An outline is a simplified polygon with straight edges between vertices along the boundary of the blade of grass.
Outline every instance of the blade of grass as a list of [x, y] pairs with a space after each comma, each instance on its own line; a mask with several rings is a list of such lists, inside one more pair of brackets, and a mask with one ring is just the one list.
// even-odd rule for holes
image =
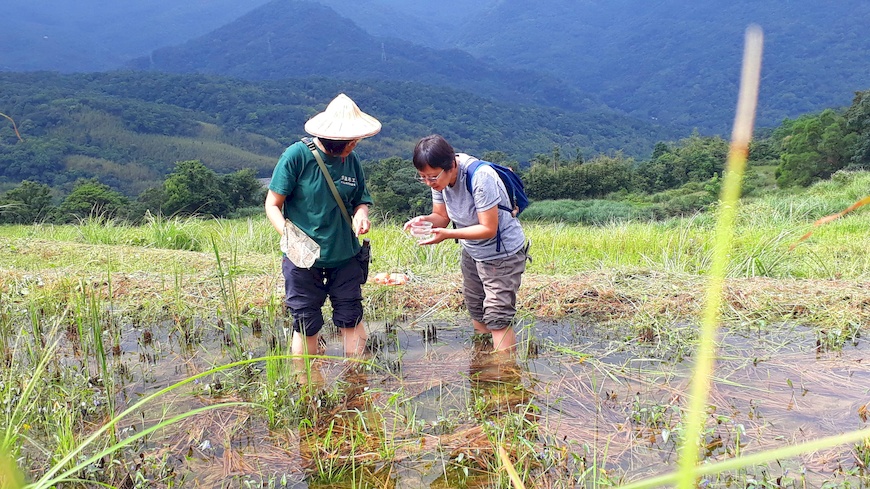
[[[802, 454], [844, 444], [857, 442], [870, 437], [870, 428], [864, 429], [809, 441], [776, 449], [768, 450], [699, 466], [692, 473], [696, 477], [715, 474], [747, 467], [758, 466], [772, 461], [786, 459]], [[678, 471], [669, 473], [621, 486], [622, 489], [642, 489], [665, 486], [678, 482], [682, 474]]]
[[714, 359], [715, 338], [721, 313], [723, 284], [730, 252], [734, 239], [734, 225], [743, 174], [745, 169], [753, 128], [758, 95], [763, 37], [761, 29], [757, 26], [751, 26], [746, 30], [745, 47], [737, 110], [721, 193], [715, 232], [714, 250], [706, 293], [697, 358], [690, 387], [688, 416], [685, 425], [686, 431], [679, 450], [678, 488], [691, 489], [696, 487], [700, 440], [706, 413], [705, 409], [710, 389]]
[[506, 451], [502, 445], [498, 445], [498, 450], [499, 456], [513, 484], [516, 489], [525, 489], [525, 487]]
[[53, 354], [57, 347], [57, 340], [44, 351], [41, 359], [34, 370], [33, 375], [21, 393], [9, 418], [11, 421], [4, 431], [2, 442], [0, 442], [0, 451], [8, 453], [14, 440], [17, 438], [17, 434], [20, 428], [20, 421], [37, 387], [43, 385], [43, 372], [45, 372], [49, 361], [53, 358]]
[[23, 475], [21, 473], [16, 467], [10, 456], [1, 449], [0, 450], [0, 487], [11, 489], [18, 489], [23, 487], [24, 483]]
[[819, 226], [838, 219], [855, 210], [867, 204], [870, 204], [870, 196], [867, 196], [856, 202], [847, 208], [840, 212], [829, 215], [817, 220], [813, 225], [813, 230], [811, 230], [801, 237], [793, 244], [789, 248], [790, 251], [794, 249], [798, 244], [807, 239], [813, 234], [815, 228]]

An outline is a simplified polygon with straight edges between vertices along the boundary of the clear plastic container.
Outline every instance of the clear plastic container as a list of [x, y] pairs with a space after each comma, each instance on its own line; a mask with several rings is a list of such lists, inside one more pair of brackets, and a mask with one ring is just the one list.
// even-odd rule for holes
[[429, 239], [433, 236], [431, 231], [432, 229], [432, 223], [428, 221], [419, 221], [411, 224], [410, 228], [410, 232], [411, 236], [418, 240], [425, 240]]

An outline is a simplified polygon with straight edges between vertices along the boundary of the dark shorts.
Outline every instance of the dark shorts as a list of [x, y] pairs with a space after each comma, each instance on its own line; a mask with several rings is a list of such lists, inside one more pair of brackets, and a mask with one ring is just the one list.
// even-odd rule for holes
[[486, 325], [488, 330], [500, 330], [512, 325], [516, 310], [517, 294], [525, 268], [528, 255], [528, 245], [513, 255], [503, 258], [479, 262], [474, 260], [464, 249], [461, 256], [461, 267], [463, 278], [463, 296], [471, 318]]
[[366, 281], [359, 259], [353, 258], [341, 267], [331, 268], [321, 268], [313, 267], [309, 269], [298, 268], [285, 256], [281, 265], [285, 281], [285, 305], [293, 319], [293, 330], [309, 336], [315, 335], [322, 329], [324, 322], [322, 308], [328, 296], [333, 310], [333, 323], [340, 328], [353, 328], [362, 320], [363, 314], [361, 284]]

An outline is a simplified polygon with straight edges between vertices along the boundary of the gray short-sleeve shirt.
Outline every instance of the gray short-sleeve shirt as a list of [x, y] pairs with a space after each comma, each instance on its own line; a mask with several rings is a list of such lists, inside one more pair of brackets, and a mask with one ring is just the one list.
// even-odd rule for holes
[[[502, 181], [491, 167], [483, 165], [476, 170], [472, 182], [473, 196], [468, 190], [466, 181], [468, 165], [477, 159], [459, 152], [457, 156], [459, 168], [456, 181], [452, 187], [448, 186], [441, 191], [432, 190], [433, 203], [443, 203], [446, 207], [448, 216], [458, 228], [479, 224], [478, 213], [488, 210], [497, 205], [510, 209], [510, 201]], [[475, 261], [485, 261], [513, 255], [521, 249], [525, 242], [525, 237], [518, 219], [509, 212], [500, 208], [498, 212], [498, 223], [501, 240], [501, 250], [497, 251], [497, 237], [484, 240], [459, 240], [462, 246]]]

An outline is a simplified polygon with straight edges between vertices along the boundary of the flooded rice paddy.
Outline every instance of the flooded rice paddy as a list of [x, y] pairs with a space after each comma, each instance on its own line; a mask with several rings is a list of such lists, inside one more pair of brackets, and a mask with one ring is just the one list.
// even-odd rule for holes
[[[675, 325], [666, 331], [637, 329], [628, 324], [591, 324], [579, 319], [550, 322], [527, 319], [519, 326], [521, 350], [510, 360], [491, 354], [482, 338], [473, 337], [468, 319], [461, 317], [369, 322], [369, 353], [363, 361], [341, 359], [340, 337], [326, 334], [325, 354], [302, 372], [287, 358], [255, 361], [202, 377], [155, 400], [121, 422], [116, 433], [122, 439], [181, 412], [221, 402], [242, 401], [256, 403], [206, 411], [166, 427], [125, 449], [127, 472], [122, 487], [510, 487], [505, 455], [530, 487], [582, 487], [615, 486], [673, 470], [691, 369], [695, 329], [691, 324]], [[857, 332], [827, 332], [795, 324], [731, 327], [721, 333], [703, 446], [706, 461], [714, 461], [853, 430], [867, 426], [866, 404], [870, 401], [870, 348]], [[280, 319], [271, 324], [257, 320], [230, 334], [224, 324], [207, 321], [167, 321], [123, 326], [116, 351], [107, 354], [115, 388], [115, 412], [178, 381], [231, 362], [287, 353], [287, 325]], [[809, 487], [864, 486], [869, 479], [863, 471], [870, 449], [859, 443], [706, 478], [701, 484], [712, 487]], [[69, 344], [63, 347], [65, 365], [92, 373], [97, 368]], [[91, 379], [94, 405], [104, 402], [100, 379]]]

